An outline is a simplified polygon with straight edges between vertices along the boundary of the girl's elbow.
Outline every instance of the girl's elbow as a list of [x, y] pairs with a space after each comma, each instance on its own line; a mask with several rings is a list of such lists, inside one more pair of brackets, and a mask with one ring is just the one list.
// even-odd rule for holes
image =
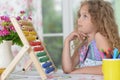
[[62, 68], [64, 73], [68, 74], [72, 72], [72, 69], [68, 68], [70, 69], [66, 68]]
[[63, 69], [63, 71], [65, 74], [69, 74], [73, 71], [71, 70]]
[[69, 74], [72, 72], [74, 68], [73, 69], [72, 65], [68, 65], [64, 64], [63, 66], [62, 64], [62, 69], [64, 73]]

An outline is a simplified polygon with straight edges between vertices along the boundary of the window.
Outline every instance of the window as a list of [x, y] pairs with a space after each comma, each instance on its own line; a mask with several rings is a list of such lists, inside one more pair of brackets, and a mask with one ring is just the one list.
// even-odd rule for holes
[[50, 55], [55, 63], [55, 65], [59, 68], [61, 68], [61, 58], [63, 46], [63, 42], [66, 36], [73, 30], [72, 11], [71, 6], [72, 8], [71, 3], [72, 5], [71, 1], [67, 0], [41, 0], [42, 4], [42, 16], [43, 20], [42, 18], [43, 26], [43, 35], [44, 41], [46, 45], [46, 47], [47, 49], [50, 54]]
[[43, 21], [42, 19], [43, 25], [43, 37], [46, 47], [48, 51], [56, 66], [59, 68], [61, 64], [61, 56], [63, 45], [63, 31], [62, 16], [62, 0], [41, 0], [42, 2], [42, 15]]

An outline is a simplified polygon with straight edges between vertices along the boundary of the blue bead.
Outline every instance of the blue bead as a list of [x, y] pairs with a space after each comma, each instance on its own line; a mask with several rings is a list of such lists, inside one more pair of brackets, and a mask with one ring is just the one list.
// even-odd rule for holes
[[42, 67], [45, 68], [46, 68], [52, 65], [52, 62], [47, 62], [43, 64]]
[[54, 67], [50, 67], [45, 70], [46, 74], [47, 74], [55, 70], [55, 68]]

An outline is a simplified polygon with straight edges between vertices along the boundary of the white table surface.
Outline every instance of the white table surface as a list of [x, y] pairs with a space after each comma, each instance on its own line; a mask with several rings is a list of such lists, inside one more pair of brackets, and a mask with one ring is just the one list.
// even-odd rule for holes
[[[61, 71], [59, 70], [56, 72], [48, 75], [48, 79], [46, 80], [103, 80], [103, 76], [101, 75], [96, 75], [82, 74], [65, 74]], [[21, 72], [15, 72], [10, 75], [8, 79], [7, 77], [7, 80], [41, 80], [41, 79], [38, 73], [36, 72], [38, 71], [31, 71], [23, 72], [19, 71]]]

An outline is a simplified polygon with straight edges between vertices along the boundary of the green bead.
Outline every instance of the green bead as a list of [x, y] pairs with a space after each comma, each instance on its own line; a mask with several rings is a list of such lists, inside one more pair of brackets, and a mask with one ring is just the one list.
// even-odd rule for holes
[[41, 57], [46, 55], [46, 52], [39, 52], [38, 54], [37, 52], [37, 57]]
[[49, 60], [49, 57], [42, 57], [44, 58], [40, 58], [39, 61], [41, 62], [45, 62]]

